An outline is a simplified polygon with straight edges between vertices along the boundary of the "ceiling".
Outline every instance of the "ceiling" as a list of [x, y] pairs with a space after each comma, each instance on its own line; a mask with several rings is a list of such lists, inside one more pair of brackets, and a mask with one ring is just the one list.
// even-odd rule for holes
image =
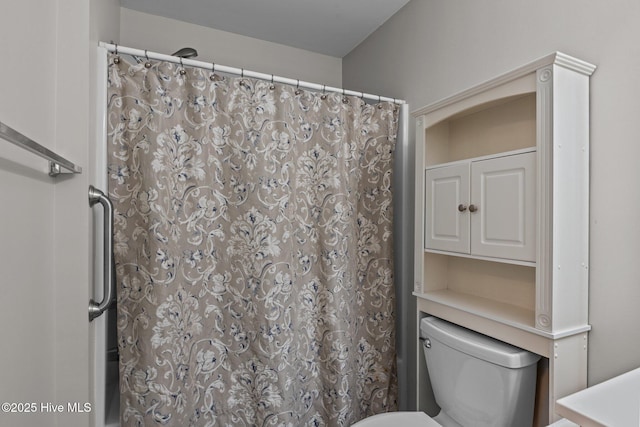
[[410, 0], [178, 0], [120, 0], [121, 6], [142, 12], [174, 19], [302, 49], [341, 58], [347, 54], [408, 2]]

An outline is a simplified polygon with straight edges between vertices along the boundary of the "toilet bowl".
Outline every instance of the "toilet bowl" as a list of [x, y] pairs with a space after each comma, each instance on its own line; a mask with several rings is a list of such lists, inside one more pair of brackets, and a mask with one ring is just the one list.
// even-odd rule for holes
[[[434, 419], [422, 412], [390, 412], [369, 417], [352, 425], [352, 427], [440, 427], [443, 425], [436, 421], [437, 417]], [[548, 427], [579, 427], [579, 425], [563, 418], [549, 425]]]
[[436, 402], [442, 410], [434, 419], [421, 412], [395, 412], [376, 415], [356, 423], [353, 427], [438, 427], [465, 427], [473, 425], [479, 427], [510, 427], [531, 426], [533, 421], [538, 355], [434, 317], [427, 317], [421, 320], [420, 327], [427, 367]]
[[380, 414], [372, 416], [352, 425], [352, 427], [463, 427], [441, 411], [434, 419], [423, 412], [407, 411], [399, 411]]
[[387, 427], [391, 426], [398, 427], [441, 427], [441, 425], [423, 412], [399, 411], [401, 412], [392, 412], [374, 415], [352, 425], [352, 427]]

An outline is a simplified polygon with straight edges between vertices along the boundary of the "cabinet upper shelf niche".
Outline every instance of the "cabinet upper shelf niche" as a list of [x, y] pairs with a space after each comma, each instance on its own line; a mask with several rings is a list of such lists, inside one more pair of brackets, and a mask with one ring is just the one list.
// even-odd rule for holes
[[536, 107], [535, 86], [530, 93], [514, 95], [506, 98], [484, 103], [459, 113], [433, 124], [428, 123], [434, 119], [425, 118], [425, 135], [427, 142], [424, 152], [424, 166], [428, 167], [461, 160], [498, 154], [514, 150], [536, 147]]

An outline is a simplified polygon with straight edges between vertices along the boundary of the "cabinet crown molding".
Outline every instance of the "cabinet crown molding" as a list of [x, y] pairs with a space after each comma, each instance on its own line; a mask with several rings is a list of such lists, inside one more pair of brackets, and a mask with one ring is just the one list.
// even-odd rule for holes
[[596, 69], [595, 65], [560, 52], [554, 52], [543, 57], [479, 84], [433, 103], [415, 110], [411, 113], [414, 118], [434, 111], [474, 95], [488, 90], [524, 76], [546, 66], [555, 65], [578, 72], [587, 76], [591, 76]]

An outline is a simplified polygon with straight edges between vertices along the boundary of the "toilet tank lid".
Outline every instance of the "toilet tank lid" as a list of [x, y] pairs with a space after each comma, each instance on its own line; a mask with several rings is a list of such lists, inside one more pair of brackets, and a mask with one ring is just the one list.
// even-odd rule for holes
[[512, 369], [523, 368], [537, 362], [540, 356], [522, 349], [451, 323], [435, 317], [426, 317], [421, 320], [420, 329], [422, 338], [430, 338], [470, 356]]

